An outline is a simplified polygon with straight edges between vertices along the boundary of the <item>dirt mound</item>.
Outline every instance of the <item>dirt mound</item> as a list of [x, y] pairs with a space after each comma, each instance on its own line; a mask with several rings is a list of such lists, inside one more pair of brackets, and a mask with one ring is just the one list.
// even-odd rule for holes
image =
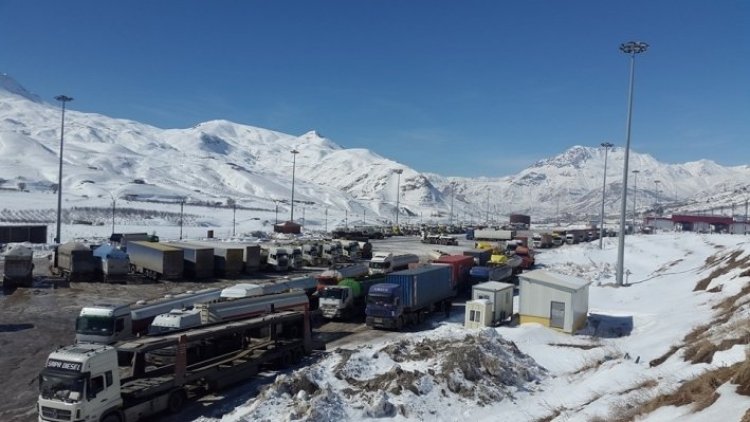
[[279, 378], [255, 399], [244, 418], [251, 420], [278, 419], [282, 407], [289, 420], [316, 421], [390, 417], [399, 416], [406, 418], [428, 419], [436, 417], [430, 413], [436, 403], [446, 400], [469, 407], [484, 406], [513, 396], [517, 390], [533, 390], [536, 382], [546, 376], [547, 371], [518, 349], [514, 343], [504, 340], [493, 328], [469, 334], [464, 332], [422, 339], [405, 339], [377, 348], [366, 346], [359, 350], [338, 349], [316, 364]]

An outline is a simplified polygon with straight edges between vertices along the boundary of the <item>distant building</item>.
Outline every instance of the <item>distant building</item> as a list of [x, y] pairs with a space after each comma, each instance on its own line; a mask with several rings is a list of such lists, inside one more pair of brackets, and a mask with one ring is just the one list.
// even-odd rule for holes
[[519, 274], [519, 307], [520, 323], [539, 323], [545, 326], [568, 333], [573, 333], [586, 324], [588, 315], [589, 281], [576, 277], [554, 273], [544, 270], [533, 270]]
[[674, 224], [675, 230], [682, 231], [689, 231], [703, 233], [725, 233], [729, 232], [729, 228], [735, 223], [732, 217], [708, 215], [678, 215], [674, 214], [671, 218]]

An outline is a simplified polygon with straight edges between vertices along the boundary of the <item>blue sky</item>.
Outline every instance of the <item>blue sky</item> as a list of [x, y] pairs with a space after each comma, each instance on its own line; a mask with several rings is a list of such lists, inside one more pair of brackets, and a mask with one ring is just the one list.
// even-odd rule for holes
[[742, 0], [710, 1], [431, 1], [421, 0], [253, 1], [135, 0], [125, 1], [0, 0], [0, 69], [48, 101], [61, 92], [74, 97], [73, 109], [140, 121], [164, 128], [185, 128], [206, 120], [223, 119], [298, 135], [314, 129], [346, 148], [364, 147], [419, 170], [451, 176], [500, 176], [512, 174], [543, 158], [553, 156], [574, 145], [597, 145], [606, 140], [624, 146], [629, 57], [617, 50], [621, 42], [632, 40], [648, 41], [652, 48], [637, 57], [632, 148], [670, 164], [707, 158], [724, 165], [747, 164], [750, 151], [750, 2]]

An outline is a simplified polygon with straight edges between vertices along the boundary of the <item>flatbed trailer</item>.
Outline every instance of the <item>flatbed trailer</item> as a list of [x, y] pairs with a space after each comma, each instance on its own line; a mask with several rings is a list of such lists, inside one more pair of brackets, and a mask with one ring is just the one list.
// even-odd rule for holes
[[[302, 358], [312, 350], [312, 345], [308, 312], [284, 311], [250, 319], [214, 325], [163, 336], [140, 338], [116, 347], [91, 344], [79, 344], [59, 349], [52, 353], [40, 378], [39, 416], [41, 421], [61, 421], [65, 415], [80, 415], [77, 419], [110, 422], [132, 422], [165, 411], [172, 413], [179, 412], [188, 399], [193, 399], [252, 377], [268, 365], [283, 367]], [[67, 385], [78, 385], [75, 380], [86, 379], [86, 398], [72, 395], [67, 389], [60, 397], [60, 379], [65, 377], [71, 380]], [[154, 352], [174, 349], [174, 360], [168, 363], [159, 362]], [[219, 347], [203, 348], [213, 342]], [[119, 366], [128, 362], [131, 366]]]

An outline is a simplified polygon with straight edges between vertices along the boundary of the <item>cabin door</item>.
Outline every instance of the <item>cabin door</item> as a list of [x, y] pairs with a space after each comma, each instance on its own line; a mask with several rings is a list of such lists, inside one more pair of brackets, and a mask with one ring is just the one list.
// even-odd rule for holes
[[555, 328], [564, 329], [565, 313], [565, 303], [561, 302], [551, 301], [550, 318], [550, 327]]

